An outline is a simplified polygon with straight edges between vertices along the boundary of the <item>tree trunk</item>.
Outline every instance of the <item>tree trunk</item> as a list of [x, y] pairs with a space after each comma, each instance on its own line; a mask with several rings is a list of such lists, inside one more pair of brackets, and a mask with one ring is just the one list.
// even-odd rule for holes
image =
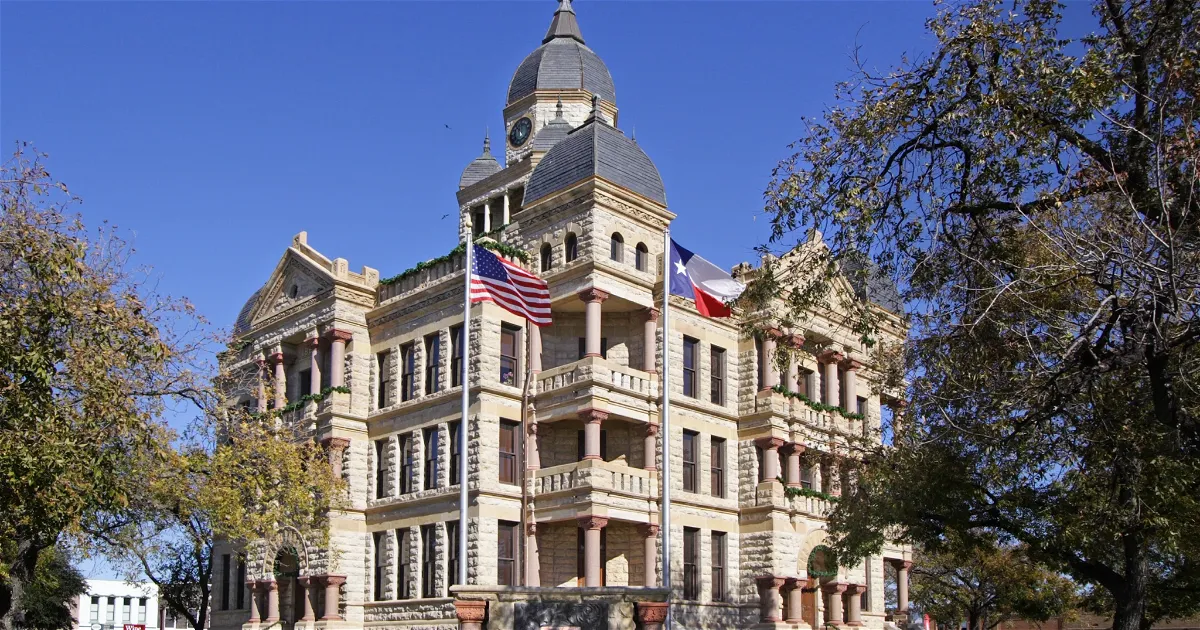
[[38, 555], [48, 545], [41, 545], [30, 539], [18, 540], [16, 557], [5, 585], [8, 605], [7, 609], [0, 618], [0, 630], [14, 630], [24, 625], [24, 618], [23, 601], [26, 588], [34, 579]]

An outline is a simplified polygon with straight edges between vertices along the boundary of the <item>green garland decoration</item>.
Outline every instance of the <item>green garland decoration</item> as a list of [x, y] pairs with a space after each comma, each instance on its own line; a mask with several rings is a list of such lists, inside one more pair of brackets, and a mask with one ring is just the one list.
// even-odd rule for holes
[[[838, 572], [838, 566], [836, 556], [832, 549], [825, 545], [816, 545], [810, 553], [807, 563], [807, 573], [810, 578], [823, 578], [836, 577]], [[815, 569], [813, 561], [818, 551], [823, 552], [826, 558], [828, 564], [834, 565], [822, 570]]]
[[[506, 224], [497, 229], [477, 237], [474, 242], [507, 258], [519, 260], [523, 263], [528, 263], [531, 259], [529, 254], [524, 250], [493, 240], [483, 240], [490, 239], [509, 226]], [[399, 282], [424, 270], [449, 261], [465, 252], [465, 244], [461, 243], [445, 255], [419, 263], [415, 266], [396, 275], [379, 280], [380, 285], [386, 286]]]
[[802, 393], [790, 391], [784, 385], [776, 385], [771, 390], [788, 398], [799, 400], [803, 402], [811, 408], [819, 412], [836, 412], [846, 419], [864, 420], [864, 414], [847, 411], [839, 406], [832, 406], [812, 400]]
[[[840, 497], [808, 488], [800, 487], [792, 487], [784, 485], [785, 496], [788, 498], [794, 498], [799, 496], [812, 497], [835, 503], [841, 501]], [[782, 484], [785, 483], [782, 476], [777, 476], [777, 480]]]
[[351, 388], [343, 386], [326, 387], [320, 393], [304, 395], [297, 400], [288, 404], [281, 408], [269, 410], [264, 413], [251, 413], [250, 417], [254, 418], [278, 416], [293, 411], [303, 408], [309, 402], [320, 402], [326, 399], [333, 392], [351, 394]]

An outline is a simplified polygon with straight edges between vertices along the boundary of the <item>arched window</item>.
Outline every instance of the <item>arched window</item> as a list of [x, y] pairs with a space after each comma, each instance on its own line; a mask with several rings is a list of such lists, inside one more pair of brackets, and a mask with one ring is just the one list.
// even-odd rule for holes
[[649, 263], [648, 247], [643, 243], [637, 243], [635, 251], [635, 266], [638, 271], [647, 271]]
[[566, 262], [570, 262], [574, 260], [578, 257], [578, 244], [576, 235], [572, 233], [568, 233], [565, 240], [565, 258]]
[[551, 269], [553, 261], [552, 258], [552, 246], [548, 243], [544, 243], [541, 247], [540, 251], [541, 271], [545, 272]]
[[623, 237], [618, 233], [613, 233], [611, 237], [610, 250], [610, 258], [614, 261], [619, 262], [623, 262], [623, 254], [624, 248]]

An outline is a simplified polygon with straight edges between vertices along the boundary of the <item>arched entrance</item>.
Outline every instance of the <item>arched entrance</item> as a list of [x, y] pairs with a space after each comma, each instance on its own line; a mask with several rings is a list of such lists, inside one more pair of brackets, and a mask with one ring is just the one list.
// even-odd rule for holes
[[[821, 586], [836, 579], [838, 572], [838, 565], [835, 556], [830, 548], [822, 544], [816, 544], [808, 555], [806, 562], [808, 581], [803, 591], [802, 602], [802, 613], [804, 621], [813, 628], [817, 628], [824, 624], [823, 611], [831, 609], [827, 600], [828, 596], [822, 591]], [[818, 611], [818, 597], [822, 605]]]
[[301, 574], [299, 555], [293, 547], [285, 546], [278, 551], [274, 559], [274, 576], [279, 589], [280, 622], [286, 628], [292, 628], [297, 620], [304, 616], [304, 600], [305, 591], [300, 588], [299, 579]]

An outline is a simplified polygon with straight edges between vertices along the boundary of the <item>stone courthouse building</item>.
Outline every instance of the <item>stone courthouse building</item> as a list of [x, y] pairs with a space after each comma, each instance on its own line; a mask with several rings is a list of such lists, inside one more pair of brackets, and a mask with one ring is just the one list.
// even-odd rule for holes
[[[562, 0], [544, 38], [517, 68], [505, 98], [503, 164], [489, 145], [464, 170], [456, 196], [461, 210], [458, 239], [487, 238], [547, 281], [552, 297], [553, 325], [539, 329], [489, 302], [472, 306], [469, 336], [463, 336], [464, 269], [461, 249], [386, 280], [370, 266], [354, 272], [345, 258], [328, 258], [297, 234], [263, 287], [246, 303], [235, 326], [240, 342], [225, 364], [259, 380], [238, 399], [247, 408], [279, 411], [282, 420], [324, 444], [349, 493], [344, 507], [333, 514], [327, 549], [289, 528], [242, 548], [219, 544], [214, 557], [212, 628], [361, 628], [657, 628], [664, 612], [660, 482], [664, 466], [671, 466], [671, 593], [673, 624], [681, 628], [817, 628], [825, 624], [884, 628], [886, 588], [897, 588], [904, 607], [909, 551], [894, 545], [857, 566], [838, 566], [825, 547], [825, 517], [852, 476], [844, 466], [849, 439], [879, 437], [883, 408], [897, 401], [876, 390], [868, 353], [837, 312], [814, 312], [801, 330], [778, 330], [766, 319], [760, 339], [742, 333], [739, 319], [705, 319], [688, 301], [674, 301], [668, 331], [661, 330], [663, 234], [675, 217], [654, 162], [619, 126], [619, 103], [608, 68], [584, 41], [570, 0]], [[836, 290], [874, 303], [889, 341], [905, 336], [894, 287], [847, 278]], [[470, 361], [468, 444], [459, 444], [461, 351]], [[672, 397], [670, 435], [660, 432], [660, 375], [669, 369]], [[458, 575], [458, 531], [467, 528], [468, 575]], [[469, 484], [470, 508], [465, 518], [457, 509], [461, 482]], [[733, 275], [751, 281], [756, 270], [743, 263]], [[659, 456], [664, 439], [671, 446], [669, 462]], [[470, 468], [465, 481], [457, 475], [463, 457]], [[663, 343], [670, 346], [670, 365], [661, 364]]]

